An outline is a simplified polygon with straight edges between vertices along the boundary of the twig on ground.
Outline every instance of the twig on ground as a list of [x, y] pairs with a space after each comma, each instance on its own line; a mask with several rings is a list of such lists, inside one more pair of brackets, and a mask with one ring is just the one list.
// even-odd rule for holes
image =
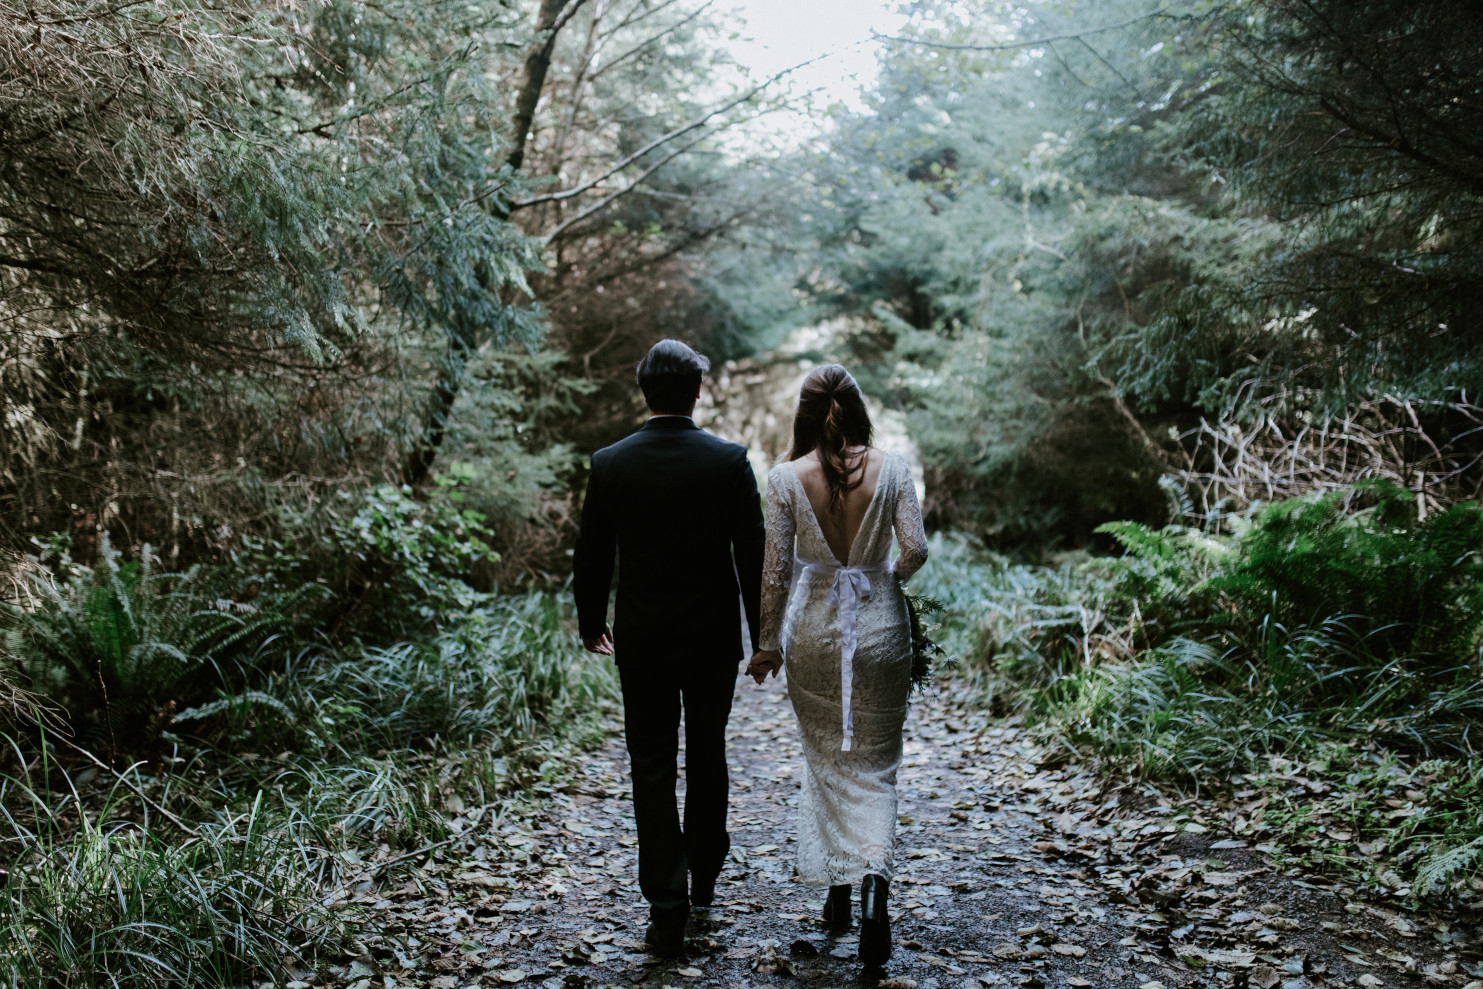
[[472, 834], [485, 811], [498, 805], [492, 802], [477, 808], [467, 827], [449, 838], [423, 846], [415, 850], [379, 863], [375, 863], [369, 874], [374, 876], [393, 866], [412, 859], [418, 858], [434, 850], [454, 843]]
[[115, 778], [133, 791], [140, 799], [175, 825], [184, 832], [195, 838], [202, 839], [203, 835], [149, 796], [136, 784], [88, 751], [63, 736], [55, 736], [65, 745], [86, 758], [96, 766], [112, 774]]

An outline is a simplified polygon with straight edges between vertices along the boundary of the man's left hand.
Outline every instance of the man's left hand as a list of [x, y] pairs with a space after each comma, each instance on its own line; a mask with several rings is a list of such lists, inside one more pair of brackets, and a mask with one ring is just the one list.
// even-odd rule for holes
[[614, 656], [614, 646], [610, 626], [605, 625], [603, 634], [596, 638], [586, 638], [582, 640], [584, 648], [588, 651], [597, 654], [608, 656]]
[[761, 685], [769, 673], [775, 678], [783, 665], [783, 658], [780, 652], [776, 650], [758, 650], [745, 670], [745, 674], [752, 677], [757, 684]]

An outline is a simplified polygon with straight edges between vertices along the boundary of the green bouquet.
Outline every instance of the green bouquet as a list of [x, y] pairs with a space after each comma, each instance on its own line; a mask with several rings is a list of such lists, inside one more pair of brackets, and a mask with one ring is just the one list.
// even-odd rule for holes
[[934, 682], [939, 661], [945, 650], [930, 637], [941, 624], [936, 619], [943, 614], [945, 606], [935, 599], [904, 592], [910, 623], [912, 654], [911, 683], [913, 692], [925, 691]]

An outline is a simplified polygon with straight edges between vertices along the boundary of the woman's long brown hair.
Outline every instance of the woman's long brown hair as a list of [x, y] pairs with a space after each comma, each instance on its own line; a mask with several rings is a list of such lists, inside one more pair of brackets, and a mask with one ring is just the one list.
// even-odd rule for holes
[[794, 421], [792, 445], [786, 458], [792, 462], [817, 450], [829, 497], [829, 509], [836, 512], [842, 504], [845, 495], [859, 486], [863, 479], [864, 457], [858, 452], [850, 454], [851, 448], [869, 447], [873, 437], [873, 427], [858, 384], [846, 369], [837, 363], [814, 368], [803, 382]]

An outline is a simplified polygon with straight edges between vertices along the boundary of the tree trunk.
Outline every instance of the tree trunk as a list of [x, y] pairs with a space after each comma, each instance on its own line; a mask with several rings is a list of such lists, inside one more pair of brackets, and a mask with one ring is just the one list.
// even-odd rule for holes
[[[462, 386], [466, 364], [475, 347], [477, 327], [459, 325], [449, 329], [447, 350], [430, 394], [418, 443], [405, 459], [401, 473], [402, 482], [416, 487], [426, 480], [446, 434], [448, 422]], [[505, 162], [513, 173], [521, 169], [536, 108], [543, 91], [560, 27], [566, 22], [560, 17], [569, 6], [573, 11], [586, 0], [541, 0], [534, 39], [527, 51], [512, 127], [512, 148]], [[500, 219], [508, 218], [508, 209], [501, 205], [493, 207]]]
[[[550, 65], [559, 27], [557, 22], [563, 10], [571, 0], [542, 0], [536, 27], [536, 36], [526, 55], [523, 82], [516, 101], [516, 111], [513, 123], [514, 144], [506, 161], [512, 171], [519, 171], [522, 165], [529, 132]], [[584, 0], [575, 0], [578, 5]]]

